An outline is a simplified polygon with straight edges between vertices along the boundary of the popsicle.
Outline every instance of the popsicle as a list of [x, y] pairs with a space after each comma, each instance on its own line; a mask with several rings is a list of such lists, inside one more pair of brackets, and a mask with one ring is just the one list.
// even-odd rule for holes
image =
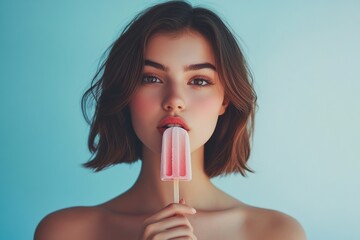
[[174, 202], [179, 204], [179, 180], [185, 181], [189, 181], [192, 179], [191, 162], [191, 157], [189, 136], [187, 131], [180, 127], [172, 127], [165, 130], [163, 134], [162, 141], [161, 164], [161, 169], [160, 173], [162, 181], [173, 181], [174, 185]]

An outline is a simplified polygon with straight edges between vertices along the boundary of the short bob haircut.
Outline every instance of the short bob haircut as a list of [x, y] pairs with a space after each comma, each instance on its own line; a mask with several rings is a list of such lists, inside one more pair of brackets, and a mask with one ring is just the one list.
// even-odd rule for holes
[[[194, 7], [183, 1], [170, 1], [153, 6], [140, 13], [125, 27], [120, 36], [106, 51], [106, 59], [102, 62], [93, 79], [90, 87], [84, 94], [82, 98], [82, 111], [87, 122], [91, 125], [88, 141], [88, 147], [93, 156], [83, 166], [99, 171], [107, 167], [120, 163], [132, 163], [142, 158], [142, 144], [134, 132], [131, 121], [130, 111], [128, 106], [133, 94], [141, 83], [143, 73], [145, 48], [151, 36], [157, 33], [173, 33], [185, 30], [197, 31], [205, 37], [210, 43], [214, 52], [216, 68], [225, 92], [225, 98], [229, 103], [225, 113], [219, 117], [214, 133], [205, 145], [205, 160], [204, 165], [205, 171], [209, 177], [239, 172], [245, 177], [246, 171], [253, 172], [246, 164], [250, 154], [250, 143], [254, 128], [254, 115], [257, 97], [252, 85], [252, 77], [243, 55], [234, 36], [221, 19], [213, 12], [207, 9], [199, 7]], [[88, 116], [88, 107], [95, 105], [91, 119]]]

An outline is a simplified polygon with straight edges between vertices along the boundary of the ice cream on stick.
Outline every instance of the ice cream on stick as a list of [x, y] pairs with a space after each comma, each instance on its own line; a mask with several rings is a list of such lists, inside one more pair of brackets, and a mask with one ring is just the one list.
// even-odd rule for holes
[[173, 181], [174, 185], [174, 202], [179, 204], [179, 180], [186, 181], [190, 181], [192, 177], [191, 164], [191, 155], [189, 137], [187, 131], [180, 127], [172, 127], [165, 130], [163, 134], [162, 141], [161, 164], [161, 181]]

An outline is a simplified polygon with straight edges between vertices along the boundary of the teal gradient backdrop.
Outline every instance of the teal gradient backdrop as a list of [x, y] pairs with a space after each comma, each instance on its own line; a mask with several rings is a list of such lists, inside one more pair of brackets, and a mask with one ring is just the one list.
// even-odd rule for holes
[[[254, 74], [259, 106], [257, 113], [253, 152], [249, 164], [257, 172], [246, 177], [234, 176], [214, 179], [215, 183], [229, 193], [248, 204], [280, 210], [293, 216], [301, 222], [307, 232], [308, 238], [321, 240], [360, 239], [360, 139], [360, 72], [360, 0], [294, 1], [285, 0], [261, 1], [213, 1], [192, 1], [195, 5], [200, 4], [212, 8], [224, 18], [238, 35]], [[0, 239], [31, 239], [37, 223], [48, 213], [58, 209], [76, 205], [94, 205], [107, 200], [126, 190], [136, 179], [140, 164], [117, 166], [96, 174], [79, 166], [90, 157], [86, 146], [88, 127], [83, 119], [80, 108], [80, 98], [95, 72], [102, 54], [117, 36], [128, 21], [140, 10], [157, 1], [69, 1], [52, 1], [0, 0], [0, 115], [0, 156], [1, 160], [0, 179]]]

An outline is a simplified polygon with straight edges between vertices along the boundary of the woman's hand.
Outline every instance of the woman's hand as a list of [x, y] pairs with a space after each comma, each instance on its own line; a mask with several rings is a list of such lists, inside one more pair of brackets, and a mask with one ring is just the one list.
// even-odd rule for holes
[[177, 239], [175, 240], [190, 239], [195, 240], [197, 239], [192, 230], [194, 230], [189, 221], [186, 217], [186, 215], [191, 214], [195, 214], [196, 210], [186, 205], [184, 200], [182, 199], [179, 204], [172, 203], [168, 205], [144, 221], [141, 235], [140, 240], [160, 240]]

